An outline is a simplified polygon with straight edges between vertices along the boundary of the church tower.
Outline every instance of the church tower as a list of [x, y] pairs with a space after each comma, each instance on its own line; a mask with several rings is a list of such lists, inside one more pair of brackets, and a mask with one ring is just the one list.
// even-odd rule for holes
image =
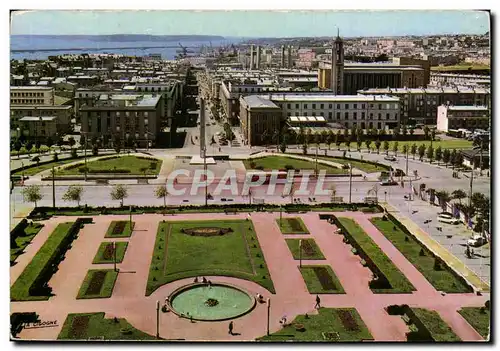
[[332, 56], [331, 85], [332, 91], [334, 95], [344, 95], [344, 53], [343, 42], [339, 35], [339, 30], [337, 36], [334, 42], [332, 48]]

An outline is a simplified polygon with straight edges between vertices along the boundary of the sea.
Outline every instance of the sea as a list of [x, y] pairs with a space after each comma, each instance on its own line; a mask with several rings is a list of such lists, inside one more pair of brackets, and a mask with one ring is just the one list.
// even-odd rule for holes
[[[188, 49], [188, 55], [193, 56], [197, 56], [209, 49], [224, 46], [236, 45], [242, 41], [242, 38], [228, 37], [217, 40], [189, 40], [181, 41], [177, 40], [173, 41], [126, 41], [122, 40], [118, 41], [111, 41], [95, 40], [91, 38], [83, 39], [65, 38], [61, 36], [47, 37], [20, 35], [14, 35], [10, 37], [11, 59], [22, 60], [22, 59], [37, 60], [43, 60], [51, 56], [66, 54], [99, 53], [108, 53], [138, 56], [147, 56], [151, 54], [161, 54], [162, 58], [168, 60], [174, 59], [181, 49], [180, 44]], [[23, 50], [23, 52], [14, 52], [11, 50]]]

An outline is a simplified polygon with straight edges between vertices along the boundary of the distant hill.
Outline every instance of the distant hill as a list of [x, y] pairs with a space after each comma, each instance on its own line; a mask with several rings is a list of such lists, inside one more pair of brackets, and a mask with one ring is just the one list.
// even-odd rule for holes
[[154, 35], [132, 34], [114, 34], [112, 35], [12, 35], [12, 37], [25, 38], [33, 38], [51, 40], [49, 39], [68, 40], [83, 40], [102, 41], [125, 42], [148, 41], [154, 42], [177, 41], [210, 41], [223, 40], [226, 38], [222, 36], [202, 35]]

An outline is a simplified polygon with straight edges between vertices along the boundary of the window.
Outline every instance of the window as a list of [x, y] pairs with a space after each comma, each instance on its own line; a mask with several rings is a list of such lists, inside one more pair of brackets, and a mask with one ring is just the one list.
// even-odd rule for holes
[[337, 109], [340, 109], [341, 108], [339, 103], [338, 105], [337, 103]]
[[378, 113], [378, 119], [381, 120], [381, 118], [382, 114], [380, 113]]
[[356, 109], [357, 109], [357, 104], [354, 104], [353, 108]]
[[324, 108], [324, 104], [320, 104], [320, 109], [323, 109]]
[[291, 115], [290, 111], [289, 113], [288, 111], [287, 116], [290, 117]]
[[381, 122], [378, 122], [378, 129], [381, 129], [382, 127], [382, 126]]
[[356, 121], [357, 117], [357, 112], [353, 112], [353, 119], [355, 119]]
[[312, 116], [315, 117], [316, 115], [315, 111], [314, 113], [313, 111]]
[[340, 112], [337, 112], [336, 115], [336, 119], [339, 120], [340, 120], [341, 117], [340, 114], [341, 116]]
[[111, 118], [109, 117], [107, 117], [106, 124], [108, 128], [111, 124]]
[[331, 109], [332, 108], [332, 104], [329, 104], [329, 108]]
[[110, 117], [110, 111], [107, 111], [107, 117]]
[[306, 103], [305, 105], [304, 103], [304, 108], [307, 109], [308, 108]]
[[398, 116], [397, 112], [396, 114], [395, 112], [394, 119], [396, 119], [397, 121]]
[[365, 112], [361, 112], [361, 119], [365, 119]]
[[372, 120], [373, 118], [373, 112], [372, 114], [371, 112], [369, 117], [371, 117], [368, 119]]
[[349, 109], [349, 104], [345, 104], [345, 109]]
[[307, 116], [307, 112], [304, 112], [304, 116]]
[[312, 104], [312, 109], [315, 109], [316, 108], [316, 104]]
[[295, 112], [295, 116], [299, 116], [299, 113], [297, 112]]
[[388, 113], [386, 113], [386, 119], [390, 119], [390, 114]]
[[378, 109], [381, 110], [382, 108], [382, 104], [378, 104]]
[[345, 112], [344, 115], [344, 117], [347, 121], [348, 117], [348, 112]]
[[287, 104], [287, 109], [291, 109], [291, 104]]
[[328, 117], [331, 121], [333, 114], [332, 112], [331, 112], [328, 113]]
[[295, 108], [298, 109], [299, 109], [299, 104], [295, 104]]

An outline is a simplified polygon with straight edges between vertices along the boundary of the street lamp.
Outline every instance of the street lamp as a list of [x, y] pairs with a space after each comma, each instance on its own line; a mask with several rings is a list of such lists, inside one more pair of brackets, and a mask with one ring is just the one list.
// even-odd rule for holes
[[302, 239], [300, 239], [299, 242], [299, 267], [302, 268]]
[[267, 300], [267, 334], [269, 337], [270, 333], [270, 315], [271, 301], [269, 297]]
[[349, 203], [351, 203], [352, 191], [352, 165], [353, 164], [349, 163], [349, 173], [350, 171], [349, 178]]
[[159, 319], [160, 313], [159, 315], [160, 307], [160, 303], [158, 299], [156, 302], [156, 338], [159, 339]]
[[117, 271], [116, 264], [116, 242], [113, 241], [112, 244], [113, 250], [113, 254], [114, 258], [113, 259], [114, 265], [114, 269], [115, 273]]

